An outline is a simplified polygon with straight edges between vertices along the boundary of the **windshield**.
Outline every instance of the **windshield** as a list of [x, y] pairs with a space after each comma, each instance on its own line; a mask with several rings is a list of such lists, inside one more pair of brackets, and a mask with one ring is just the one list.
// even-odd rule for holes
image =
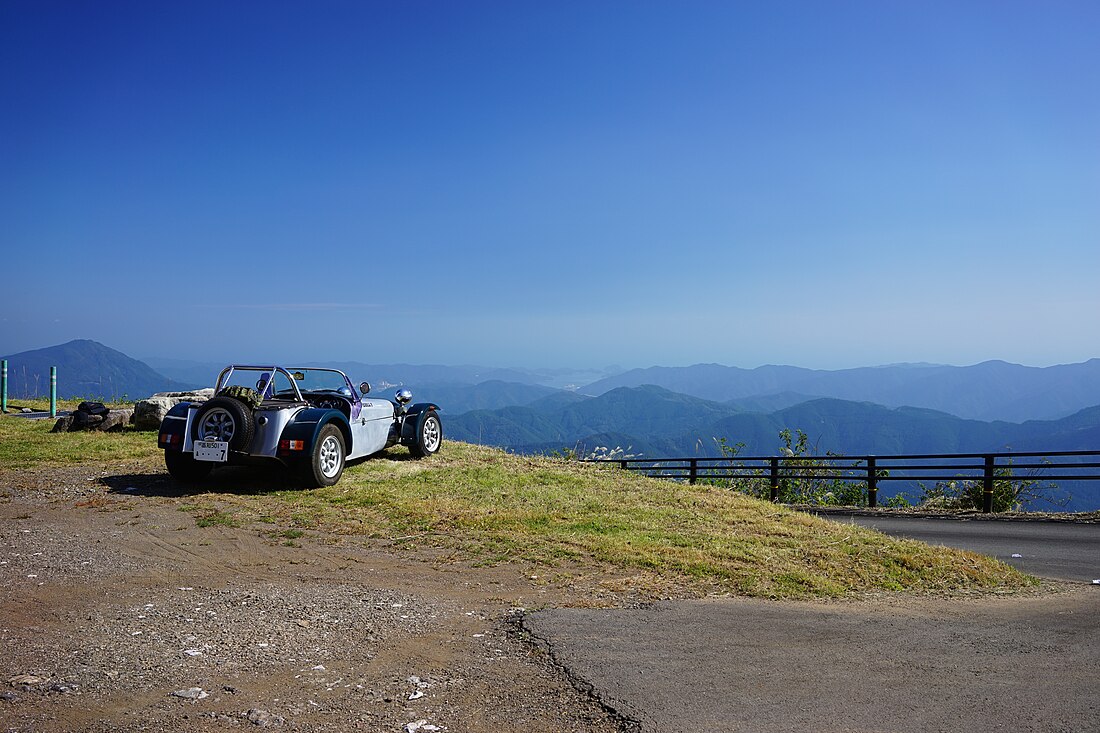
[[324, 369], [297, 368], [288, 370], [296, 381], [300, 390], [304, 392], [309, 391], [338, 391], [351, 396], [349, 387], [346, 377], [339, 371]]

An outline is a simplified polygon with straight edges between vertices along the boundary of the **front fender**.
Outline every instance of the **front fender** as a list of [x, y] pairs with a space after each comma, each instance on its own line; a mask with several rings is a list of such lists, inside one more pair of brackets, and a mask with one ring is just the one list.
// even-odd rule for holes
[[[335, 424], [342, 432], [345, 443], [345, 449], [349, 454], [352, 449], [352, 434], [349, 422], [342, 412], [338, 410], [322, 408], [308, 408], [298, 412], [283, 429], [280, 437], [277, 454], [281, 458], [291, 458], [295, 456], [310, 456], [320, 430], [326, 425]], [[301, 448], [291, 448], [294, 440], [301, 444]]]
[[431, 412], [437, 412], [441, 409], [434, 403], [426, 402], [424, 403], [417, 403], [409, 406], [402, 418], [401, 429], [401, 443], [407, 444], [416, 440], [420, 413]]

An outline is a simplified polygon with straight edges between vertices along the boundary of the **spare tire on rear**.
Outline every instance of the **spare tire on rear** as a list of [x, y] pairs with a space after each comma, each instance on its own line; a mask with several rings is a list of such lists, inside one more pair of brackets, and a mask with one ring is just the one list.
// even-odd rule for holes
[[250, 409], [241, 401], [233, 398], [220, 396], [210, 399], [200, 407], [192, 423], [192, 440], [224, 441], [228, 443], [230, 450], [241, 451], [247, 450], [253, 439], [255, 428], [254, 420]]

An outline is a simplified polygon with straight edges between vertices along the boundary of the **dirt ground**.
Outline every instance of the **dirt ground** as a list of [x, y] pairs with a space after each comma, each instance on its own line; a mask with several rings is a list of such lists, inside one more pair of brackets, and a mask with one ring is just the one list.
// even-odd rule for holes
[[315, 536], [287, 540], [248, 529], [197, 526], [193, 515], [179, 510], [188, 498], [147, 489], [171, 484], [157, 465], [131, 465], [110, 475], [96, 465], [0, 473], [0, 731], [201, 731], [261, 727], [300, 731], [618, 731], [619, 723], [595, 699], [580, 690], [511, 621], [515, 609], [599, 603], [600, 588], [560, 587], [515, 566], [480, 568], [437, 562], [422, 554], [405, 554], [383, 545]]
[[[477, 568], [386, 542], [315, 534], [289, 538], [269, 528], [200, 527], [184, 506], [194, 499], [180, 494], [157, 462], [119, 466], [84, 466], [0, 472], [0, 731], [210, 731], [261, 728], [295, 731], [489, 732], [530, 731], [596, 733], [630, 730], [807, 730], [806, 710], [824, 711], [820, 690], [813, 683], [795, 712], [738, 706], [726, 716], [697, 692], [714, 686], [688, 673], [709, 677], [706, 654], [736, 659], [754, 601], [717, 600], [642, 608], [628, 578], [606, 574], [539, 577], [540, 570], [513, 565]], [[765, 606], [761, 628], [787, 628], [767, 620], [777, 612], [820, 616], [855, 625], [855, 615], [928, 617], [940, 631], [958, 611], [936, 599], [898, 596], [885, 607], [867, 603]], [[590, 618], [582, 612], [519, 614], [563, 607], [616, 607], [614, 631], [563, 633], [555, 648], [531, 630], [554, 619]], [[914, 633], [887, 633], [875, 643], [860, 629], [851, 643], [870, 659], [895, 659], [896, 640]], [[1062, 592], [1048, 586], [1030, 600], [970, 599], [966, 617], [1028, 603]], [[679, 640], [691, 625], [677, 620], [664, 633], [657, 622], [677, 614], [717, 623], [730, 616], [729, 627]], [[765, 653], [761, 674], [789, 666], [774, 656], [788, 645], [781, 639]], [[776, 715], [768, 725], [731, 723], [747, 710]], [[806, 632], [804, 663], [815, 660], [819, 627]], [[623, 614], [641, 614], [638, 638], [630, 637]], [[902, 730], [865, 721], [843, 730]], [[673, 645], [668, 652], [650, 641], [655, 633]], [[715, 637], [736, 645], [731, 651], [708, 642]], [[638, 687], [638, 679], [651, 679], [654, 689]], [[949, 640], [936, 642], [936, 649], [957, 645]], [[1005, 637], [1005, 650], [1019, 646]]]

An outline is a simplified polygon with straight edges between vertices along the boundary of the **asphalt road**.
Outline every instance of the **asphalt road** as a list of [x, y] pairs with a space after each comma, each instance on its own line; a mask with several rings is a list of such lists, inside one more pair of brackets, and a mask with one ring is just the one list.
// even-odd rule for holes
[[1020, 599], [945, 600], [911, 599], [889, 603], [783, 603], [738, 599], [662, 603], [643, 609], [556, 609], [528, 614], [523, 624], [535, 638], [544, 640], [554, 659], [575, 678], [590, 685], [595, 695], [644, 733], [732, 732], [899, 733], [1022, 731], [1063, 732], [1100, 730], [1100, 700], [1096, 694], [1100, 663], [1100, 588], [1081, 586], [1071, 593]]
[[995, 557], [1027, 573], [1049, 578], [1090, 583], [1100, 577], [1100, 524], [1067, 523], [1038, 521], [965, 520], [918, 518], [887, 518], [855, 516], [851, 517], [831, 517], [834, 521], [851, 522], [875, 529], [889, 535], [920, 540], [926, 543], [970, 550]]
[[554, 609], [527, 614], [522, 624], [568, 672], [626, 720], [628, 729], [652, 733], [697, 733], [701, 731], [923, 733], [931, 731], [1100, 731], [1100, 698], [1095, 694], [1100, 676], [1100, 587], [1090, 582], [1100, 576], [1100, 525], [1018, 522], [843, 517], [834, 521], [856, 522], [891, 534], [995, 555], [1025, 571], [1052, 578], [1077, 581], [1069, 592], [1018, 598], [943, 599], [905, 597], [867, 603], [783, 603], [741, 599], [671, 602], [640, 609]]

